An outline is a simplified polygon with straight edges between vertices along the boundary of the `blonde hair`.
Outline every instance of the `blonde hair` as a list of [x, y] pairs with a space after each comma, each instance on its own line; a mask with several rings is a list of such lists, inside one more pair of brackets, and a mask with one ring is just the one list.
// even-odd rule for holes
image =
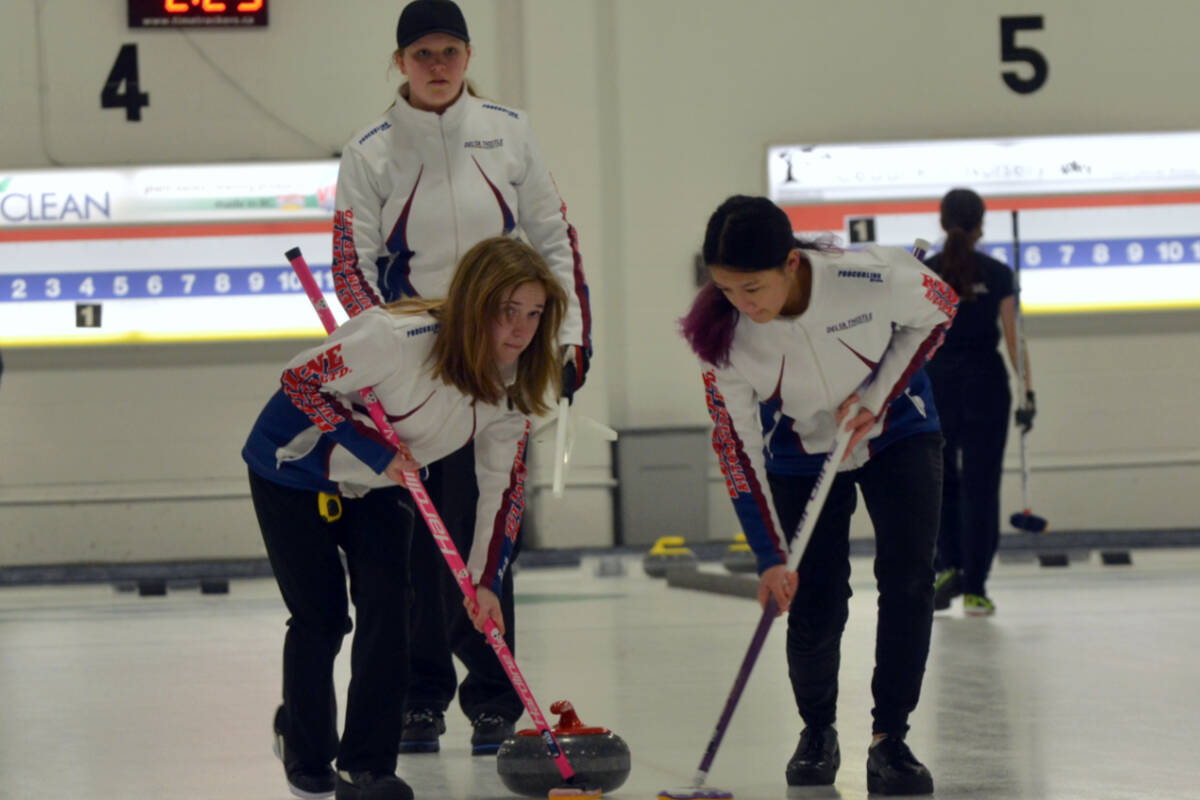
[[[441, 324], [429, 359], [432, 375], [478, 401], [497, 404], [506, 398], [524, 414], [545, 414], [551, 409], [545, 398], [552, 387], [556, 396], [561, 390], [561, 360], [557, 335], [566, 310], [567, 296], [538, 252], [518, 239], [499, 236], [481, 240], [465, 254], [458, 265], [444, 300], [407, 298], [385, 306], [396, 314], [428, 312]], [[501, 317], [501, 304], [518, 288], [530, 282], [542, 285], [546, 297], [542, 317], [532, 341], [518, 357], [515, 383], [506, 387], [497, 366], [490, 325]]]

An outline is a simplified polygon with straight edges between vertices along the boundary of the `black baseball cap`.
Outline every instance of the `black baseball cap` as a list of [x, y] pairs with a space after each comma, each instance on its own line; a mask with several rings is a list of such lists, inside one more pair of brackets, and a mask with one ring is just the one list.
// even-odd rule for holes
[[465, 19], [458, 5], [452, 0], [414, 0], [405, 6], [399, 18], [396, 35], [397, 45], [402, 49], [423, 36], [434, 33], [444, 33], [469, 43], [469, 37]]

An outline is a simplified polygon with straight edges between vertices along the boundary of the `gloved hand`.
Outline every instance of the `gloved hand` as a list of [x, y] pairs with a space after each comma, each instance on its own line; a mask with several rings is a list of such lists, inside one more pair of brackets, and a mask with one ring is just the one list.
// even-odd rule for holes
[[1015, 419], [1016, 423], [1021, 429], [1023, 433], [1028, 433], [1032, 428], [1034, 418], [1036, 414], [1036, 405], [1034, 392], [1030, 390], [1026, 392], [1026, 396], [1025, 400], [1017, 409], [1015, 413]]
[[578, 345], [564, 345], [563, 352], [562, 394], [569, 402], [573, 402], [573, 396], [576, 391], [583, 386], [590, 363], [590, 357], [586, 349]]

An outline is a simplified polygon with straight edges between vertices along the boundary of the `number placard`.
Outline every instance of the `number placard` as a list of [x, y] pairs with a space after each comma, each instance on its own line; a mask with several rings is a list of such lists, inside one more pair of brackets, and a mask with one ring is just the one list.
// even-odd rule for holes
[[1015, 71], [1004, 71], [1002, 75], [1003, 81], [1012, 91], [1022, 94], [1027, 94], [1037, 91], [1045, 84], [1049, 74], [1049, 65], [1041, 51], [1031, 47], [1016, 45], [1016, 35], [1022, 31], [1034, 31], [1043, 30], [1044, 20], [1040, 14], [1035, 16], [1012, 16], [1000, 18], [1001, 61], [1005, 63], [1023, 63], [1032, 68], [1032, 74], [1025, 77]]
[[75, 317], [76, 321], [75, 324], [77, 328], [99, 328], [101, 325], [101, 312], [102, 308], [100, 304], [86, 303], [77, 303], [75, 307], [76, 311]]
[[100, 96], [101, 100], [101, 108], [125, 108], [127, 121], [141, 121], [141, 109], [149, 104], [149, 94], [140, 91], [137, 44], [123, 44], [108, 75]]
[[855, 218], [847, 220], [847, 228], [849, 232], [849, 241], [853, 244], [861, 244], [870, 243], [875, 241], [875, 222], [873, 218], [867, 217]]

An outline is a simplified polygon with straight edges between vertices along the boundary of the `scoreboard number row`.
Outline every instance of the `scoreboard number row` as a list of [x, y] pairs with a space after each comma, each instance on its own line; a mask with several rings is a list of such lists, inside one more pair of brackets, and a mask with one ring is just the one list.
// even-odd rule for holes
[[[182, 298], [193, 296], [277, 294], [301, 293], [303, 289], [298, 278], [289, 268], [212, 268], [183, 271], [112, 273], [85, 273], [31, 274], [14, 276], [8, 279], [7, 291], [0, 295], [0, 301], [14, 301], [109, 299]], [[331, 268], [325, 267], [312, 270], [318, 284], [325, 291], [335, 291]]]

